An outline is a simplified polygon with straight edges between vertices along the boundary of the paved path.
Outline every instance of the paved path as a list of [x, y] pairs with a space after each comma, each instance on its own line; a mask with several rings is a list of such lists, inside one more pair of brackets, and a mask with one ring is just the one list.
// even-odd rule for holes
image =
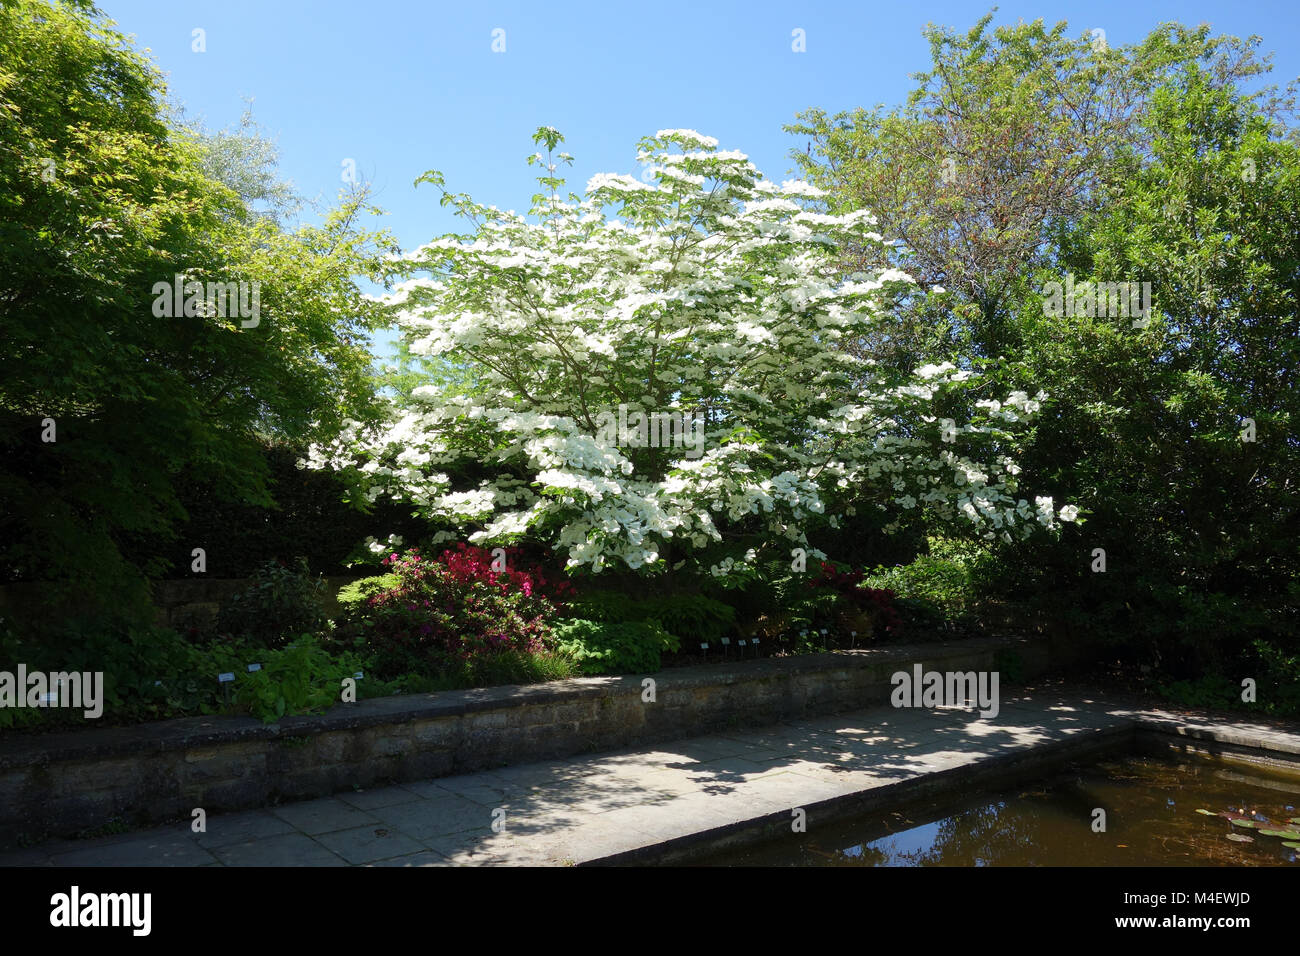
[[25, 850], [0, 854], [0, 865], [111, 866], [314, 866], [567, 865], [595, 861], [681, 837], [843, 797], [939, 771], [985, 763], [1053, 741], [1132, 726], [1134, 711], [1051, 692], [1005, 700], [997, 718], [981, 719], [974, 711], [879, 708], [738, 732], [709, 735], [657, 747], [514, 766], [496, 770], [344, 794], [260, 810], [209, 816], [205, 833], [192, 833], [188, 822], [87, 841], [58, 840]]

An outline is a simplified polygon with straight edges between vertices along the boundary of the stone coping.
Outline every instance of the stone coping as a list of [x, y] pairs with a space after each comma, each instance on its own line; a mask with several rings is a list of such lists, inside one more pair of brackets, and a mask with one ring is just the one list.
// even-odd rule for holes
[[[974, 763], [961, 764], [900, 780], [801, 804], [810, 817], [815, 813], [821, 823], [841, 821], [904, 807], [928, 800], [942, 801], [963, 794], [1022, 784], [1027, 778], [1052, 772], [1066, 763], [1140, 752], [1142, 745], [1237, 759], [1248, 765], [1282, 769], [1300, 775], [1300, 726], [1293, 732], [1257, 723], [1228, 722], [1155, 710], [1127, 710], [1102, 703], [1101, 709], [1112, 723], [1091, 727], [1081, 735], [1037, 742], [1023, 751], [987, 754]], [[789, 833], [790, 814], [784, 809], [773, 813], [759, 813], [723, 826], [705, 828], [671, 839], [604, 851], [576, 862], [581, 866], [689, 865], [717, 854], [760, 844]]]

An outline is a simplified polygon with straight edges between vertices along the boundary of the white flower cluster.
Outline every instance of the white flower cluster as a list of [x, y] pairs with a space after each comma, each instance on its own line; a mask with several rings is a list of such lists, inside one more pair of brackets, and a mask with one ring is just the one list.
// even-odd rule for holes
[[380, 556], [392, 553], [403, 544], [403, 539], [400, 535], [390, 534], [385, 542], [381, 542], [372, 536], [367, 537], [364, 543], [364, 547], [374, 555]]
[[[484, 543], [540, 534], [567, 554], [569, 564], [599, 570], [614, 560], [634, 569], [707, 551], [698, 568], [721, 575], [753, 562], [753, 538], [805, 546], [809, 528], [872, 504], [904, 512], [920, 507], [972, 524], [989, 536], [1058, 525], [1050, 498], [1031, 505], [1015, 495], [1016, 464], [1007, 457], [984, 463], [958, 454], [997, 439], [1005, 425], [1030, 420], [1046, 396], [1015, 392], [1004, 400], [978, 401], [971, 424], [938, 423], [925, 411], [937, 393], [975, 386], [972, 373], [949, 362], [922, 366], [906, 383], [885, 385], [869, 361], [840, 346], [874, 330], [890, 285], [913, 281], [897, 271], [841, 278], [837, 249], [880, 244], [867, 211], [825, 216], [802, 205], [822, 194], [806, 182], [769, 183], [743, 156], [692, 130], [660, 130], [637, 157], [657, 171], [654, 184], [616, 173], [593, 176], [580, 200], [539, 200], [531, 219], [476, 205], [483, 220], [474, 235], [434, 240], [409, 255], [409, 269], [430, 274], [402, 284], [388, 300], [401, 309], [398, 325], [412, 354], [472, 371], [473, 389], [439, 383], [416, 388], [383, 425], [367, 430], [351, 422], [331, 446], [312, 449], [302, 466], [350, 469], [371, 501], [383, 493], [415, 504], [424, 515]], [[626, 448], [599, 425], [620, 408], [704, 422], [703, 454], [694, 455], [668, 443]], [[1067, 504], [1058, 520], [1075, 521], [1078, 511]], [[934, 425], [932, 438], [917, 437], [922, 423]], [[475, 484], [458, 475], [488, 473]]]

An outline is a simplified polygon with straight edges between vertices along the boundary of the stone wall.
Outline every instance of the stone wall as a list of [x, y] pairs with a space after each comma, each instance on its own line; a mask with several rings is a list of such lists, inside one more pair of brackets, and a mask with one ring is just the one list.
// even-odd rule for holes
[[[153, 590], [154, 603], [158, 611], [157, 624], [179, 628], [193, 625], [210, 626], [214, 623], [221, 603], [249, 585], [248, 579], [207, 579], [196, 575], [194, 579], [161, 581], [156, 583]], [[333, 618], [340, 608], [335, 599], [340, 588], [361, 576], [325, 577], [324, 601], [327, 613]]]
[[[214, 623], [221, 603], [251, 583], [248, 579], [207, 578], [198, 575], [190, 579], [155, 581], [152, 596], [157, 611], [156, 622], [160, 625], [183, 629], [192, 625], [209, 626]], [[0, 586], [0, 615], [34, 605], [40, 595], [42, 585], [30, 583], [17, 583]], [[365, 575], [326, 577], [324, 595], [326, 611], [333, 618], [340, 608], [335, 599], [339, 589]], [[63, 609], [70, 615], [85, 612], [90, 609], [68, 605]]]
[[327, 714], [292, 717], [268, 726], [254, 719], [222, 717], [190, 718], [140, 726], [0, 737], [0, 848], [51, 836], [72, 836], [117, 821], [135, 826], [188, 818], [196, 806], [212, 813], [264, 806], [380, 784], [424, 779], [504, 765], [671, 740], [717, 731], [887, 704], [893, 673], [916, 664], [938, 671], [993, 670], [997, 651], [1015, 650], [1027, 678], [1073, 663], [1084, 653], [1077, 644], [1052, 644], [1044, 640], [1012, 639], [904, 646], [663, 670], [654, 675], [655, 701], [645, 702], [641, 677], [586, 678], [545, 684], [382, 698], [335, 706]]

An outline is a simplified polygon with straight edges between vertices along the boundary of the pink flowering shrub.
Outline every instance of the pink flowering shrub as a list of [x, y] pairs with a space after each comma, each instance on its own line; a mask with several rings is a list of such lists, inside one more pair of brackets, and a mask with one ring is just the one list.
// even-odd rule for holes
[[807, 586], [814, 590], [828, 590], [838, 595], [841, 606], [833, 622], [846, 630], [851, 626], [865, 637], [873, 634], [878, 637], [896, 637], [901, 631], [904, 624], [894, 605], [896, 595], [892, 590], [862, 587], [866, 575], [865, 571], [851, 569], [841, 572], [831, 563], [822, 561], [818, 573], [807, 581]]
[[542, 569], [525, 564], [517, 549], [506, 549], [506, 569], [494, 571], [491, 551], [463, 544], [430, 560], [414, 549], [383, 559], [389, 573], [388, 586], [367, 595], [352, 608], [344, 624], [345, 634], [363, 642], [381, 680], [408, 673], [445, 674], [481, 664], [487, 658], [509, 653], [543, 653], [555, 647], [551, 623], [571, 586], [566, 582], [549, 580]]

